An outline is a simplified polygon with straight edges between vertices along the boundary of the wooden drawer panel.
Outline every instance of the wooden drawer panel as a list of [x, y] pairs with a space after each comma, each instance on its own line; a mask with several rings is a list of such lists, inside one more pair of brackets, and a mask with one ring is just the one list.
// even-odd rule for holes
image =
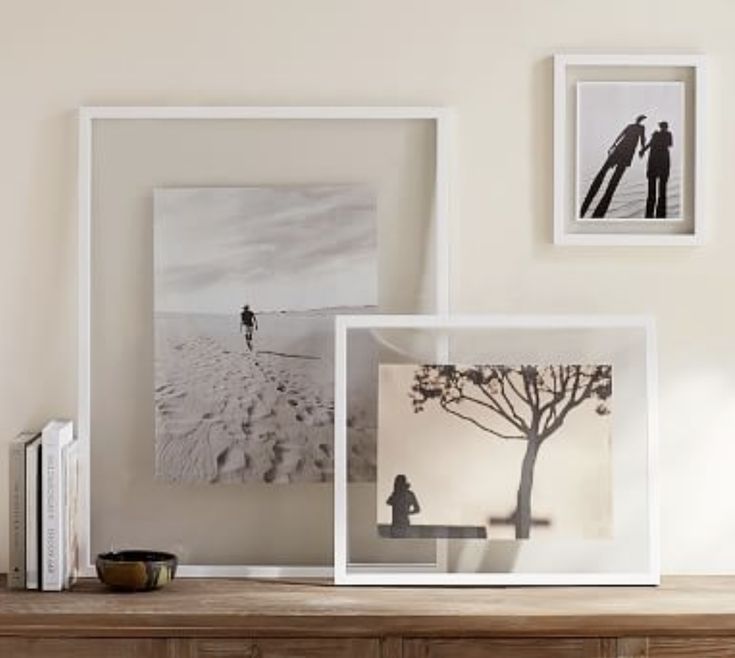
[[379, 658], [379, 644], [378, 640], [358, 639], [296, 639], [292, 640], [268, 639], [259, 639], [255, 640], [194, 640], [190, 649], [190, 658]]
[[653, 638], [648, 639], [648, 650], [647, 657], [652, 658], [735, 658], [735, 638]]
[[5, 658], [146, 658], [167, 658], [167, 641], [163, 639], [57, 639], [41, 638], [37, 639], [14, 638], [0, 638], [0, 657]]
[[605, 658], [603, 651], [603, 641], [599, 639], [540, 638], [536, 639], [457, 639], [449, 640], [413, 639], [404, 641], [404, 658], [488, 658]]

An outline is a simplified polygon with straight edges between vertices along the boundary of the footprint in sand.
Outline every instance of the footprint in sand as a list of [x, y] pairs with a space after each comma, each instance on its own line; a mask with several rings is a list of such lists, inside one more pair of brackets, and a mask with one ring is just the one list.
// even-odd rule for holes
[[[190, 455], [197, 459], [190, 470], [210, 481], [263, 481], [286, 482], [302, 479], [328, 478], [331, 459], [331, 428], [333, 409], [326, 386], [312, 368], [322, 367], [317, 363], [312, 364], [288, 354], [243, 353], [209, 337], [201, 337], [176, 345], [176, 341], [168, 345], [178, 366], [157, 387], [157, 413], [169, 423], [172, 415], [176, 418], [172, 463], [191, 463]], [[183, 429], [184, 417], [191, 417], [192, 424], [190, 432]]]

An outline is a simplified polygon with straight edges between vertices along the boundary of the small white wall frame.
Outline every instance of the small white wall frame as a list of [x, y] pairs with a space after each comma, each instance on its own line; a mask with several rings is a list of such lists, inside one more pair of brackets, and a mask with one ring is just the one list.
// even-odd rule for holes
[[[691, 246], [704, 244], [706, 237], [703, 173], [705, 161], [706, 61], [702, 55], [651, 55], [559, 54], [554, 57], [554, 187], [553, 238], [555, 244], [571, 246]], [[662, 221], [641, 220], [618, 222], [606, 219], [578, 221], [577, 129], [578, 125], [577, 89], [570, 90], [574, 81], [653, 83], [678, 80], [684, 82], [686, 102], [685, 125], [681, 130], [687, 134], [687, 151], [684, 155], [684, 179], [681, 184], [682, 210], [687, 216], [681, 221]]]
[[[80, 548], [81, 575], [93, 576], [95, 572], [91, 536], [91, 419], [92, 391], [91, 362], [92, 282], [92, 239], [94, 219], [92, 215], [94, 125], [100, 121], [171, 120], [319, 120], [342, 121], [360, 120], [379, 121], [402, 120], [426, 120], [435, 123], [435, 173], [432, 223], [433, 227], [434, 303], [437, 312], [449, 312], [449, 175], [452, 110], [439, 107], [368, 107], [213, 106], [191, 107], [157, 106], [107, 106], [103, 107], [83, 107], [79, 109], [78, 158], [78, 398], [77, 425], [81, 451], [81, 525]], [[180, 565], [178, 575], [194, 577], [259, 577], [268, 578], [327, 577], [332, 575], [332, 568], [323, 566], [237, 565], [205, 565]]]
[[[335, 537], [334, 541], [335, 581], [338, 585], [489, 585], [501, 586], [544, 585], [656, 585], [660, 581], [658, 511], [656, 476], [657, 448], [657, 384], [655, 328], [653, 319], [647, 316], [535, 315], [373, 315], [369, 316], [338, 316], [336, 320], [335, 397]], [[349, 453], [347, 423], [348, 344], [350, 332], [383, 330], [430, 331], [439, 343], [449, 340], [452, 331], [470, 331], [474, 341], [479, 331], [500, 331], [509, 340], [515, 340], [516, 333], [540, 330], [551, 332], [606, 332], [600, 336], [606, 353], [608, 332], [618, 332], [620, 342], [609, 349], [611, 354], [627, 354], [636, 382], [627, 393], [643, 411], [632, 433], [624, 433], [623, 442], [629, 441], [631, 436], [646, 436], [645, 445], [637, 444], [633, 467], [636, 497], [628, 512], [617, 519], [627, 535], [612, 540], [601, 560], [605, 560], [625, 545], [632, 526], [638, 527], [634, 559], [631, 553], [618, 564], [640, 565], [634, 569], [624, 570], [619, 568], [566, 572], [560, 570], [505, 572], [443, 572], [439, 569], [425, 570], [422, 574], [410, 569], [401, 570], [395, 564], [388, 569], [375, 565], [368, 571], [354, 568], [350, 560], [347, 468]], [[632, 483], [631, 472], [616, 474], [618, 485]], [[537, 343], [525, 341], [542, 355], [549, 356]], [[571, 354], [579, 356], [579, 348], [573, 340], [569, 348]], [[606, 543], [593, 541], [588, 547], [593, 551]], [[437, 354], [446, 353], [446, 342]], [[637, 518], [633, 525], [627, 524], [631, 517]], [[630, 347], [633, 333], [635, 348]]]

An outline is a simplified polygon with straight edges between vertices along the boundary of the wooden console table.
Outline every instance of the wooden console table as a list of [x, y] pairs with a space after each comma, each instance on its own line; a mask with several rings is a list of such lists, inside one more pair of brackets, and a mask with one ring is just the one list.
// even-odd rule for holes
[[309, 583], [221, 580], [178, 580], [158, 592], [135, 594], [111, 594], [94, 581], [83, 581], [70, 593], [0, 592], [0, 653], [1, 657], [118, 658], [607, 658], [672, 657], [720, 658], [735, 657], [735, 577], [671, 577], [659, 588], [526, 588], [520, 589], [338, 588], [326, 583]]

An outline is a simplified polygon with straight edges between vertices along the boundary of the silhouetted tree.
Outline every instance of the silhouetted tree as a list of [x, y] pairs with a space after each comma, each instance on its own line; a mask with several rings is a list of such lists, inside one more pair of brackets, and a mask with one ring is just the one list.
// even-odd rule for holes
[[586, 366], [575, 365], [506, 367], [502, 366], [461, 367], [450, 365], [426, 365], [416, 371], [411, 395], [414, 411], [420, 414], [428, 404], [438, 404], [443, 410], [499, 439], [526, 441], [526, 449], [522, 464], [514, 515], [516, 539], [526, 539], [530, 536], [531, 518], [531, 499], [535, 465], [540, 448], [564, 423], [568, 414], [588, 400], [599, 400], [596, 411], [599, 415], [609, 414], [608, 402], [612, 392], [612, 367], [608, 365]]

